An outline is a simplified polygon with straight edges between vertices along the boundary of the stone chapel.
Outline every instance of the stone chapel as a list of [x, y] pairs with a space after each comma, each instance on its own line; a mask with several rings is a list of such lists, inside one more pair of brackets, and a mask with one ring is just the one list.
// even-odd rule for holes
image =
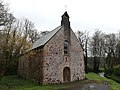
[[78, 80], [82, 80], [85, 78], [84, 61], [83, 51], [81, 46], [77, 39], [76, 35], [75, 35], [70, 26], [69, 16], [67, 12], [65, 12], [62, 16], [61, 25], [56, 28], [50, 32], [43, 36], [33, 44], [29, 50], [23, 55], [21, 57], [19, 61], [18, 72], [19, 70], [19, 76], [20, 76], [25, 79], [32, 80], [38, 83], [43, 84], [59, 83], [70, 82]]

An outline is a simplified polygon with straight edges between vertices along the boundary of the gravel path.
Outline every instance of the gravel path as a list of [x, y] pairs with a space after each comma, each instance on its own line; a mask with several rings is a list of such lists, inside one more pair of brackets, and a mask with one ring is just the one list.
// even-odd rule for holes
[[107, 84], [102, 83], [104, 84], [91, 83], [88, 84], [82, 85], [74, 87], [67, 89], [62, 89], [65, 90], [111, 90], [110, 86]]

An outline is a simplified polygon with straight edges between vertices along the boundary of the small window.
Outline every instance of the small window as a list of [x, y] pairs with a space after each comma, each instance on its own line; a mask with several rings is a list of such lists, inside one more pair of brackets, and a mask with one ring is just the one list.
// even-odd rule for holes
[[64, 54], [68, 54], [68, 41], [66, 39], [64, 42]]
[[64, 45], [64, 49], [67, 49], [68, 48], [67, 45]]
[[64, 50], [64, 54], [68, 54], [68, 51], [66, 50]]

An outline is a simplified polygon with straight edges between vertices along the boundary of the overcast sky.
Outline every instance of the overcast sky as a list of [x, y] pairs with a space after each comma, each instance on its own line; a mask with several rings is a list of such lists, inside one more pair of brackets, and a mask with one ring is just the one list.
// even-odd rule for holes
[[96, 30], [94, 29], [99, 29], [107, 33], [118, 33], [116, 32], [120, 31], [120, 0], [4, 0], [4, 2], [6, 2], [9, 4], [10, 10], [14, 15], [16, 18], [20, 18], [24, 17], [27, 18], [34, 23], [37, 29], [37, 30], [42, 31], [47, 30], [51, 30], [55, 28], [61, 24], [61, 16], [65, 11], [65, 7], [67, 4], [67, 9], [66, 9], [70, 17], [71, 27], [74, 30], [72, 31], [83, 30], [81, 31], [87, 30], [91, 32], [89, 33], [93, 33]]

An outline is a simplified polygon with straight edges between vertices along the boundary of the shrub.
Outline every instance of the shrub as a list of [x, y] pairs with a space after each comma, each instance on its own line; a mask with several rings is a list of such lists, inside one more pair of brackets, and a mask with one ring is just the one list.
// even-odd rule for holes
[[120, 76], [120, 65], [115, 67], [114, 66], [113, 72], [114, 74]]

